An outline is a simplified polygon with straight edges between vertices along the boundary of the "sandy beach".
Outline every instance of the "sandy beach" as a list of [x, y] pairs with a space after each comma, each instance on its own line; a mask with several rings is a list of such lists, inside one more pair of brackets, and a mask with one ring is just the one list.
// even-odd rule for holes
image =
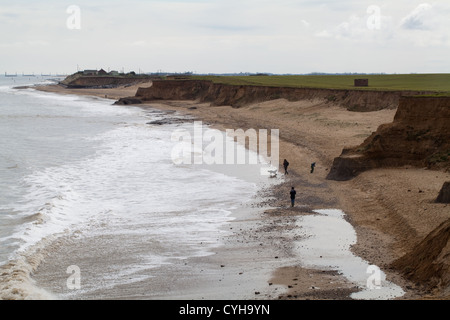
[[[217, 107], [193, 101], [159, 101], [138, 106], [145, 108], [175, 111], [192, 117], [219, 129], [280, 129], [280, 159], [286, 159], [290, 162], [289, 175], [283, 176], [282, 183], [264, 189], [259, 199], [254, 201], [250, 207], [237, 214], [230, 228], [231, 234], [224, 240], [227, 244], [214, 255], [189, 261], [188, 265], [195, 265], [190, 271], [194, 278], [179, 279], [186, 290], [182, 292], [168, 292], [164, 298], [175, 299], [183, 298], [228, 299], [239, 286], [239, 295], [247, 291], [246, 299], [347, 299], [357, 288], [336, 272], [305, 268], [293, 258], [293, 242], [298, 236], [295, 223], [298, 217], [311, 214], [312, 209], [337, 208], [343, 210], [357, 233], [358, 243], [351, 248], [354, 254], [379, 267], [387, 274], [387, 279], [402, 287], [406, 294], [399, 299], [435, 298], [437, 293], [407, 280], [390, 267], [391, 263], [410, 251], [427, 235], [449, 217], [449, 205], [434, 202], [444, 182], [450, 180], [450, 173], [410, 167], [374, 169], [363, 173], [352, 180], [344, 182], [325, 180], [334, 158], [340, 155], [343, 148], [359, 145], [382, 124], [391, 123], [397, 110], [384, 110], [372, 112], [351, 112], [329, 101], [319, 100], [308, 100], [293, 102], [280, 99], [236, 108], [225, 106]], [[134, 96], [138, 87], [147, 86], [142, 85], [112, 89], [68, 89], [55, 85], [39, 87], [42, 91], [69, 94], [89, 95], [116, 100], [120, 98]], [[289, 191], [292, 185], [296, 187], [298, 207], [289, 208]], [[207, 276], [195, 274], [199, 270], [210, 270]], [[315, 172], [310, 173], [311, 162], [316, 162]], [[221, 288], [211, 288], [211, 283], [217, 283]], [[138, 298], [146, 298], [144, 293]]]

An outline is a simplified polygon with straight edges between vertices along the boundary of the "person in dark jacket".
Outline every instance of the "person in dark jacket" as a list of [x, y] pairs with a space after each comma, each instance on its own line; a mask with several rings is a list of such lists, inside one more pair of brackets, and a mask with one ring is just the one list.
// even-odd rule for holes
[[284, 165], [285, 174], [288, 174], [288, 170], [287, 169], [289, 165], [289, 162], [285, 159], [284, 158], [283, 167]]
[[290, 193], [291, 203], [291, 207], [294, 207], [296, 194], [296, 191], [294, 187], [292, 187]]

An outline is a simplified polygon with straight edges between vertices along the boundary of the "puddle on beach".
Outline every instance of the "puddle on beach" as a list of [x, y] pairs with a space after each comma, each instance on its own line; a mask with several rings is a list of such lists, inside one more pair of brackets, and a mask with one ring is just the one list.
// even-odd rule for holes
[[315, 215], [303, 216], [296, 222], [304, 236], [301, 240], [297, 242], [297, 251], [301, 260], [303, 265], [306, 267], [324, 270], [337, 270], [340, 274], [360, 288], [360, 291], [352, 294], [350, 298], [362, 300], [385, 300], [392, 299], [403, 296], [405, 293], [402, 288], [393, 283], [386, 280], [386, 276], [378, 267], [370, 265], [368, 262], [355, 255], [350, 251], [350, 247], [357, 242], [357, 238], [356, 233], [352, 225], [345, 220], [345, 213], [337, 209], [326, 209], [322, 210], [315, 210]]

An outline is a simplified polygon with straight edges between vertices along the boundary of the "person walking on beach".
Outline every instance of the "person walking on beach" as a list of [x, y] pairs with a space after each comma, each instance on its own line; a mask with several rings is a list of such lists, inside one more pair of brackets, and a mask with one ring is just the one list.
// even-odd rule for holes
[[310, 173], [313, 173], [316, 165], [315, 161], [314, 163], [311, 164], [311, 169]]
[[296, 194], [296, 191], [294, 187], [292, 187], [290, 193], [291, 203], [291, 207], [294, 207]]
[[285, 174], [289, 174], [288, 173], [287, 169], [289, 165], [289, 162], [285, 159], [284, 158], [283, 167], [284, 165]]

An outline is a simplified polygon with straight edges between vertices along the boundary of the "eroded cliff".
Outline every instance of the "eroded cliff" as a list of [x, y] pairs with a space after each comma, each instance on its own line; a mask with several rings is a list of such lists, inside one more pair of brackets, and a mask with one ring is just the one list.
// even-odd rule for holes
[[260, 86], [256, 86], [248, 85], [244, 86], [219, 84], [211, 81], [189, 80], [162, 80], [153, 82], [152, 88], [141, 88], [136, 92], [136, 97], [146, 101], [159, 100], [197, 100], [200, 102], [207, 102], [217, 106], [225, 106], [240, 107], [250, 104], [283, 98], [291, 101], [295, 101], [313, 99], [323, 99], [332, 103], [338, 104], [352, 111], [373, 111], [385, 109], [395, 109], [398, 105], [400, 97], [406, 95], [414, 95], [425, 92], [350, 90], [304, 88]]
[[449, 298], [450, 296], [450, 231], [450, 219], [448, 219], [430, 233], [410, 252], [392, 263], [392, 267], [402, 272], [406, 277], [420, 285], [424, 286], [430, 290], [437, 290], [440, 296]]
[[327, 178], [333, 180], [348, 180], [369, 169], [380, 167], [397, 167], [407, 165], [449, 170], [450, 166], [450, 97], [401, 97], [393, 123], [381, 125], [378, 130], [357, 147], [343, 150], [342, 154], [334, 160], [333, 165]]

